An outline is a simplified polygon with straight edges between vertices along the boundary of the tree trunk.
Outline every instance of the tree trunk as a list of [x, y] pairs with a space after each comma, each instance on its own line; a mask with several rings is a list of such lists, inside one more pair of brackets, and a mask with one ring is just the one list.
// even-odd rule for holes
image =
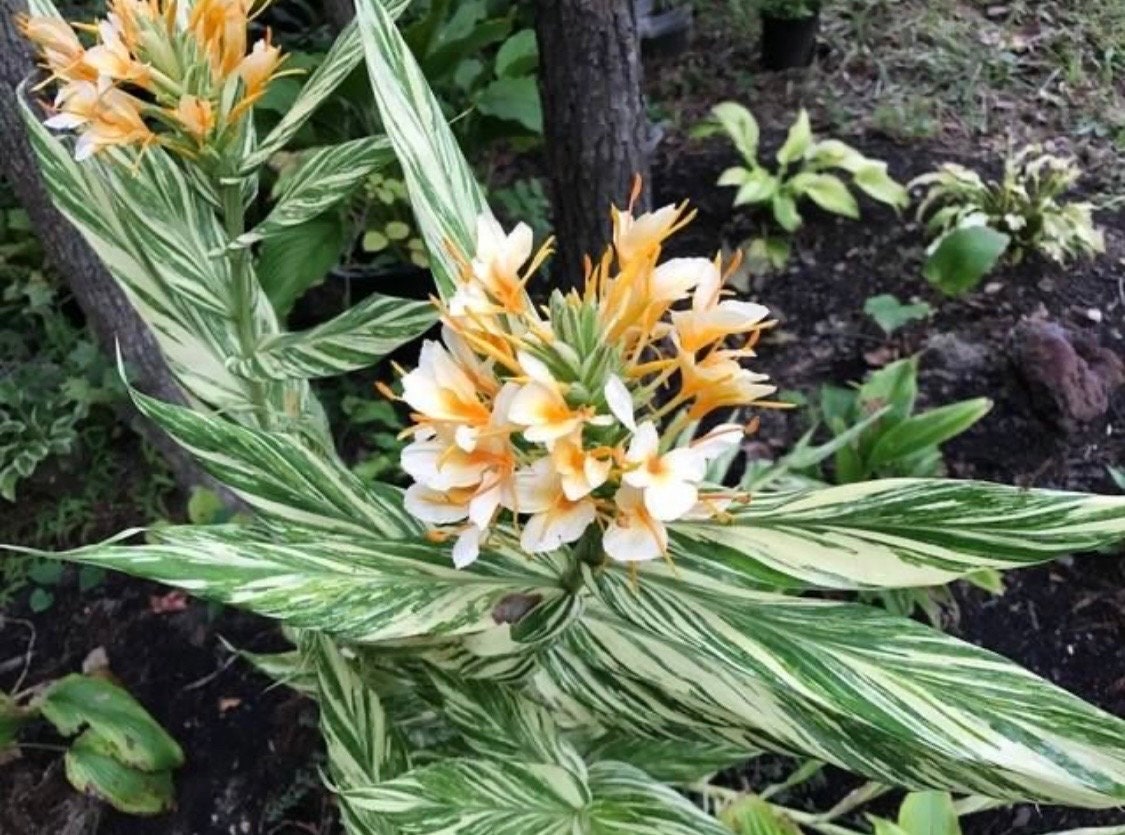
[[643, 103], [641, 58], [635, 3], [631, 0], [536, 0], [536, 30], [540, 54], [539, 83], [543, 105], [546, 154], [550, 174], [558, 252], [552, 275], [555, 286], [575, 286], [581, 283], [583, 258], [586, 254], [596, 261], [610, 240], [610, 205], [626, 206], [636, 175], [642, 176], [645, 186], [637, 208], [648, 208], [649, 127]]
[[[135, 386], [162, 400], [184, 404], [184, 398], [162, 357], [153, 336], [89, 246], [53, 206], [38, 173], [36, 162], [20, 117], [15, 87], [35, 69], [31, 54], [14, 24], [14, 15], [27, 9], [21, 0], [0, 0], [0, 174], [11, 186], [27, 213], [56, 272], [66, 281], [100, 346], [110, 356], [114, 356], [115, 346], [119, 346]], [[197, 467], [189, 455], [159, 428], [129, 408], [126, 420], [164, 455], [180, 487], [203, 484], [218, 490], [218, 485]], [[224, 487], [219, 491], [232, 504], [241, 504]]]

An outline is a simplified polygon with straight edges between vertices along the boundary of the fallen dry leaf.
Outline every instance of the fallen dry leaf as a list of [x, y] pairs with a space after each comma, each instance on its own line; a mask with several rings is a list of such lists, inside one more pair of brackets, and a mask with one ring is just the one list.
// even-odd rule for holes
[[156, 595], [150, 596], [149, 603], [150, 611], [156, 614], [161, 614], [179, 612], [183, 611], [187, 608], [188, 602], [188, 598], [185, 592], [179, 591], [172, 591], [162, 595]]

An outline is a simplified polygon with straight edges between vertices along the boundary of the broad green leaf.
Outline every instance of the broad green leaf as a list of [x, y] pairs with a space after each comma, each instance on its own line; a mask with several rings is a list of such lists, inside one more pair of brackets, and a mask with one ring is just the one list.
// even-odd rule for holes
[[[1040, 563], [1064, 554], [1096, 549], [1125, 539], [1125, 498], [1012, 487], [982, 482], [935, 479], [885, 479], [807, 491], [756, 494], [748, 506], [731, 509], [732, 523], [678, 522], [671, 526], [679, 570], [713, 577], [717, 583], [744, 586], [764, 567], [806, 584], [826, 589], [901, 588], [941, 585], [980, 568], [1006, 569]], [[667, 569], [653, 564], [646, 567], [642, 576], [663, 576]]]
[[627, 763], [646, 772], [650, 777], [663, 782], [691, 784], [705, 779], [717, 772], [743, 763], [757, 755], [760, 751], [724, 743], [708, 734], [691, 735], [685, 732], [678, 733], [675, 738], [664, 739], [634, 735], [611, 731], [597, 739], [584, 755], [589, 762], [612, 761]]
[[919, 302], [911, 304], [904, 304], [891, 294], [880, 294], [868, 298], [864, 305], [864, 313], [871, 317], [888, 337], [910, 322], [927, 318], [934, 312], [932, 308], [927, 302]]
[[722, 126], [741, 155], [750, 163], [756, 163], [760, 133], [759, 125], [750, 111], [739, 103], [727, 101], [717, 104], [711, 110], [712, 116]]
[[789, 165], [803, 158], [810, 149], [812, 141], [812, 134], [809, 116], [806, 110], [802, 109], [793, 125], [789, 129], [786, 140], [777, 153], [777, 161], [783, 165]]
[[732, 741], [740, 733], [764, 746], [833, 763], [883, 783], [986, 795], [990, 797], [1100, 808], [1119, 805], [1125, 796], [1125, 723], [996, 655], [922, 625], [866, 606], [762, 593], [733, 595], [647, 581], [632, 584], [623, 570], [586, 575], [599, 603], [588, 605], [587, 616], [544, 655], [544, 676], [604, 722], [671, 733], [676, 727], [708, 728]]
[[871, 373], [858, 390], [858, 404], [861, 409], [889, 407], [886, 422], [880, 427], [897, 424], [911, 415], [916, 401], [918, 388], [917, 381], [918, 357], [908, 357], [894, 362]]
[[86, 731], [69, 748], [64, 759], [67, 779], [78, 792], [103, 800], [121, 812], [137, 816], [157, 815], [169, 810], [174, 805], [174, 791], [171, 774], [168, 770], [147, 772], [136, 769], [122, 762], [105, 739], [93, 731]]
[[774, 199], [779, 183], [776, 177], [764, 169], [758, 168], [746, 172], [746, 176], [735, 196], [733, 205], [736, 206], [766, 202]]
[[330, 450], [318, 449], [295, 433], [269, 432], [238, 425], [223, 419], [156, 400], [134, 391], [131, 396], [140, 411], [164, 429], [175, 441], [190, 452], [205, 470], [233, 491], [267, 519], [329, 531], [344, 531], [373, 536], [420, 538], [422, 527], [404, 512], [400, 491], [387, 485], [364, 484]]
[[[268, 237], [262, 246], [256, 267], [257, 276], [263, 291], [279, 316], [286, 315], [299, 297], [312, 287], [324, 281], [330, 270], [337, 264], [348, 241], [348, 224], [338, 211], [330, 211], [293, 226], [286, 227], [283, 234]], [[228, 361], [235, 353], [228, 354]]]
[[482, 192], [414, 58], [385, 9], [375, 0], [357, 0], [357, 18], [372, 87], [385, 129], [401, 165], [410, 194], [412, 207], [427, 245], [438, 288], [443, 295], [451, 293], [459, 276], [456, 261], [449, 252], [450, 247], [463, 254], [475, 252], [476, 220], [480, 214], [490, 212]]
[[531, 29], [524, 29], [515, 33], [504, 41], [497, 52], [495, 60], [495, 71], [498, 77], [516, 77], [534, 73], [538, 63], [539, 54], [535, 32]]
[[105, 751], [126, 766], [148, 772], [170, 770], [183, 764], [183, 753], [179, 746], [135, 699], [124, 690], [105, 680], [73, 673], [53, 683], [38, 702], [41, 713], [63, 736], [72, 736], [87, 726], [95, 734]]
[[910, 835], [912, 834], [904, 830], [895, 822], [874, 816], [868, 815], [868, 819], [874, 827], [874, 835]]
[[981, 419], [991, 410], [992, 401], [986, 398], [977, 398], [936, 408], [907, 418], [882, 434], [872, 448], [868, 461], [869, 466], [876, 471], [882, 466], [938, 446], [964, 432]]
[[722, 814], [723, 821], [734, 830], [736, 835], [801, 835], [801, 830], [791, 821], [785, 818], [766, 801], [759, 797], [751, 796], [737, 802]]
[[[330, 636], [306, 632], [301, 639], [302, 653], [316, 672], [316, 687], [321, 730], [326, 742], [329, 774], [334, 786], [344, 791], [399, 776], [410, 767], [407, 754], [397, 734], [391, 727], [378, 695], [361, 677], [354, 662], [347, 658]], [[340, 797], [341, 811], [348, 832], [393, 834], [393, 829], [377, 815], [355, 807], [344, 797]]]
[[898, 825], [910, 835], [961, 835], [961, 830], [951, 797], [948, 792], [928, 791], [908, 793], [901, 806], [898, 818]]
[[543, 133], [543, 115], [536, 78], [530, 74], [513, 78], [503, 77], [490, 82], [480, 93], [474, 102], [480, 113], [500, 119], [515, 122], [533, 133]]
[[405, 835], [429, 835], [439, 832], [449, 835], [663, 835], [729, 835], [728, 831], [684, 798], [636, 769], [622, 763], [602, 762], [591, 765], [586, 780], [557, 765], [485, 760], [452, 759], [409, 772], [400, 778], [344, 794], [355, 805], [384, 815]]
[[264, 239], [283, 234], [288, 229], [315, 218], [341, 203], [373, 172], [393, 161], [394, 157], [389, 141], [382, 137], [369, 137], [337, 145], [314, 149], [306, 154], [298, 169], [287, 182], [286, 187], [265, 219], [231, 243], [235, 247], [247, 247]]
[[[279, 123], [259, 144], [257, 149], [243, 160], [242, 171], [247, 173], [262, 165], [276, 152], [284, 147], [295, 135], [316, 110], [351, 73], [363, 58], [363, 50], [357, 25], [353, 20], [340, 34], [322, 63], [311, 75], [293, 104]], [[381, 0], [382, 6], [391, 19], [397, 18], [409, 5], [412, 0]]]
[[562, 594], [561, 584], [549, 564], [528, 562], [520, 555], [485, 554], [468, 570], [454, 569], [448, 548], [423, 541], [334, 536], [321, 530], [291, 530], [281, 537], [265, 532], [248, 532], [244, 525], [166, 528], [153, 532], [159, 541], [128, 546], [112, 541], [56, 554], [56, 558], [117, 570], [182, 588], [197, 596], [248, 609], [300, 628], [315, 629], [360, 642], [396, 640], [410, 637], [466, 634], [491, 629], [501, 622], [504, 605], [513, 597], [527, 599], [532, 606]]
[[985, 226], [973, 226], [955, 230], [943, 237], [924, 265], [923, 274], [926, 279], [948, 295], [959, 295], [973, 289], [986, 274], [991, 271], [1006, 250], [1010, 241], [1008, 236]]
[[854, 184], [872, 198], [896, 208], [905, 208], [909, 203], [909, 194], [906, 187], [896, 181], [888, 174], [886, 162], [864, 161], [864, 163], [853, 171], [853, 180]]
[[860, 216], [858, 204], [845, 183], [836, 175], [821, 173], [802, 173], [793, 178], [790, 184], [794, 194], [806, 196], [827, 211], [857, 220]]
[[1117, 487], [1125, 492], [1125, 469], [1111, 466], [1106, 468], [1109, 475]]
[[231, 364], [239, 374], [268, 379], [311, 378], [333, 376], [373, 365], [395, 349], [420, 336], [436, 322], [435, 309], [431, 303], [373, 295], [338, 316], [307, 331], [284, 333], [264, 340], [250, 360], [236, 360]]
[[774, 217], [780, 226], [787, 232], [793, 232], [802, 225], [803, 221], [797, 209], [796, 201], [791, 195], [781, 192], [776, 192], [772, 198], [771, 206]]
[[814, 168], [838, 168], [848, 172], [854, 174], [873, 162], [864, 157], [862, 153], [843, 142], [835, 139], [828, 139], [816, 142], [808, 156], [808, 164]]

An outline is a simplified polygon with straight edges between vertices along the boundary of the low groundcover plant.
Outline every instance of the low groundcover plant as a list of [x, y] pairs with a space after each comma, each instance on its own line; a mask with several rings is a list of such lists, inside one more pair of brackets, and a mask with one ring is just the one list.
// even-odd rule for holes
[[[723, 297], [724, 265], [706, 259], [660, 260], [661, 241], [686, 219], [680, 207], [615, 214], [615, 247], [589, 267], [584, 289], [537, 306], [524, 289], [539, 262], [525, 227], [501, 231], [393, 19], [404, 3], [358, 0], [357, 14], [276, 129], [258, 138], [251, 119], [238, 119], [235, 135], [190, 153], [161, 141], [96, 147], [79, 163], [70, 139], [52, 134], [25, 93], [24, 118], [50, 192], [151, 325], [190, 405], [177, 407], [133, 391], [134, 402], [255, 511], [250, 524], [163, 526], [132, 545], [134, 533], [55, 556], [164, 582], [283, 621], [295, 649], [253, 661], [318, 702], [328, 758], [327, 776], [349, 833], [641, 833], [719, 835], [726, 827], [675, 789], [767, 750], [812, 757], [886, 784], [1021, 801], [1113, 808], [1125, 801], [1125, 723], [997, 656], [912, 621], [817, 593], [935, 586], [984, 569], [1008, 570], [1117, 543], [1125, 534], [1125, 499], [938, 479], [890, 479], [786, 492], [759, 485], [748, 495], [711, 483], [712, 466], [745, 431], [724, 412], [765, 402], [772, 388], [743, 364], [769, 320], [764, 307]], [[403, 464], [416, 483], [408, 491], [358, 480], [338, 457], [308, 381], [369, 365], [434, 322], [432, 307], [377, 296], [306, 332], [284, 332], [261, 290], [254, 246], [346, 198], [393, 152], [402, 170], [434, 274], [445, 332], [402, 379], [402, 396], [416, 414]], [[242, 223], [262, 162], [286, 144], [317, 105], [364, 59], [385, 134], [316, 150], [257, 226]], [[252, 97], [248, 78], [230, 80], [230, 102]], [[33, 0], [34, 16], [58, 18], [48, 0]], [[192, 59], [185, 76], [213, 71], [212, 62]], [[172, 15], [178, 27], [192, 16], [185, 3]], [[163, 117], [141, 111], [147, 129]]]

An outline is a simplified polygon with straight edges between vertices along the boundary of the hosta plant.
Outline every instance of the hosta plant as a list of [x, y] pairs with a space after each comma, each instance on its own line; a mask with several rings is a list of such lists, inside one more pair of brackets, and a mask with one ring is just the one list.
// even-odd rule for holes
[[1076, 160], [1045, 153], [1040, 145], [1030, 145], [1007, 157], [1000, 180], [987, 180], [974, 171], [955, 163], [945, 163], [937, 171], [918, 177], [908, 185], [926, 190], [918, 209], [918, 216], [933, 239], [928, 251], [927, 278], [950, 292], [961, 292], [974, 286], [1003, 255], [1016, 264], [1030, 253], [1038, 253], [1060, 264], [1105, 252], [1104, 233], [1093, 223], [1094, 204], [1084, 201], [1069, 201], [1064, 198], [1082, 174]]
[[[799, 592], [911, 588], [944, 583], [981, 569], [1014, 568], [1115, 543], [1125, 535], [1125, 499], [911, 477], [796, 490], [723, 488], [708, 478], [737, 445], [747, 416], [728, 414], [769, 397], [766, 380], [744, 365], [769, 319], [764, 308], [725, 297], [727, 265], [708, 259], [664, 259], [663, 240], [689, 217], [676, 206], [637, 216], [626, 206], [614, 215], [614, 247], [590, 264], [583, 291], [534, 300], [524, 290], [539, 261], [526, 228], [500, 229], [392, 18], [400, 5], [358, 0], [357, 15], [276, 131], [256, 138], [247, 119], [223, 122], [227, 141], [186, 152], [156, 124], [146, 147], [111, 147], [76, 163], [70, 141], [52, 134], [30, 102], [24, 114], [46, 180], [62, 210], [100, 254], [151, 324], [189, 399], [183, 407], [132, 392], [135, 403], [256, 512], [252, 524], [165, 527], [56, 555], [65, 560], [122, 570], [277, 618], [295, 644], [291, 652], [251, 660], [318, 702], [328, 757], [327, 775], [349, 833], [642, 833], [719, 835], [725, 826], [675, 789], [766, 750], [806, 755], [890, 784], [1047, 803], [1109, 808], [1125, 801], [1125, 723], [991, 653], [878, 609]], [[389, 147], [398, 158], [435, 275], [436, 308], [376, 299], [306, 332], [283, 333], [262, 296], [255, 270], [255, 242], [345, 191]], [[393, 393], [411, 405], [413, 428], [402, 462], [415, 483], [406, 491], [357, 479], [338, 458], [306, 381], [369, 364], [436, 317], [445, 327]], [[327, 149], [257, 225], [243, 228], [257, 168], [364, 57], [386, 136]], [[129, 6], [173, 38], [199, 38], [182, 28], [215, 1], [199, 0], [168, 13], [155, 2]], [[214, 110], [228, 115], [244, 99], [244, 80], [228, 78]], [[184, 59], [193, 77], [217, 70]], [[35, 0], [35, 14], [54, 15], [46, 0]]]
[[735, 102], [723, 102], [712, 108], [712, 122], [703, 126], [703, 133], [720, 131], [726, 134], [742, 157], [745, 165], [730, 167], [720, 175], [717, 185], [736, 188], [733, 206], [763, 206], [786, 236], [767, 235], [765, 251], [776, 267], [785, 263], [789, 252], [788, 236], [796, 232], [803, 223], [799, 205], [807, 199], [829, 212], [853, 219], [861, 217], [859, 205], [843, 175], [850, 177], [851, 185], [876, 201], [901, 209], [909, 202], [906, 189], [888, 174], [886, 163], [868, 158], [852, 147], [836, 139], [818, 140], [812, 133], [808, 112], [802, 109], [776, 154], [776, 167], [772, 168], [759, 161], [760, 128], [750, 110]]

